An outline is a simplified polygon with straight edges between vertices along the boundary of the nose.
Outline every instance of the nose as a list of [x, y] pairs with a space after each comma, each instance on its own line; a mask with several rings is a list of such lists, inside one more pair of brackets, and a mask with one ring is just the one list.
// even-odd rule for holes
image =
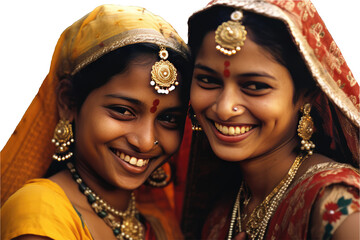
[[217, 115], [218, 118], [223, 121], [226, 121], [230, 119], [235, 116], [243, 114], [246, 110], [243, 104], [242, 98], [240, 93], [238, 91], [238, 86], [229, 85], [228, 86], [224, 86], [224, 87], [220, 94], [217, 98], [215, 103], [213, 104], [212, 109]]
[[139, 122], [132, 130], [132, 132], [127, 135], [127, 140], [131, 147], [138, 152], [142, 152], [143, 153], [150, 152], [157, 145], [157, 141], [155, 137], [155, 130], [154, 121], [153, 121], [149, 119], [144, 119], [144, 121]]

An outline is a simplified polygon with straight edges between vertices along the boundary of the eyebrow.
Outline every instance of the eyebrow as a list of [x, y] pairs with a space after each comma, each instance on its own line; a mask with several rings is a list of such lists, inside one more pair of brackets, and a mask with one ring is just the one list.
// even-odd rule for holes
[[119, 94], [109, 94], [105, 95], [105, 97], [114, 98], [118, 98], [132, 103], [138, 105], [145, 105], [142, 102], [136, 99], [127, 97]]
[[[138, 105], [142, 106], [146, 105], [142, 102], [136, 99], [127, 97], [119, 94], [108, 94], [104, 96], [106, 97], [113, 98], [118, 98], [123, 100], [128, 101], [132, 103]], [[180, 105], [179, 106], [171, 107], [166, 109], [167, 112], [183, 111], [184, 109], [185, 108]]]
[[214, 74], [218, 74], [217, 71], [216, 71], [211, 68], [201, 64], [196, 64], [195, 63], [194, 68], [198, 68], [203, 70]]
[[[257, 72], [251, 72], [243, 73], [236, 75], [237, 78], [242, 77], [266, 77], [274, 80], [278, 80], [275, 77], [265, 72], [261, 71]], [[210, 73], [216, 74], [220, 74], [218, 72], [211, 68], [201, 64], [195, 64], [195, 66], [193, 67], [201, 69]]]

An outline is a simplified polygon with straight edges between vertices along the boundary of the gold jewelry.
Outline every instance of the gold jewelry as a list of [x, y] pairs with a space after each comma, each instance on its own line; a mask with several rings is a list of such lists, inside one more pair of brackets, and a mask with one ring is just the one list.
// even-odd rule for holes
[[196, 115], [193, 110], [191, 106], [190, 106], [188, 111], [188, 115], [191, 121], [192, 126], [192, 130], [195, 131], [201, 131], [203, 130], [201, 126], [197, 120], [196, 117]]
[[69, 152], [69, 147], [74, 141], [73, 136], [72, 127], [71, 123], [67, 120], [59, 120], [59, 121], [55, 128], [54, 132], [54, 136], [52, 140], [52, 141], [55, 145], [57, 148], [55, 153], [52, 158], [58, 161], [63, 161], [69, 159], [73, 154], [70, 150]]
[[297, 131], [298, 131], [298, 136], [302, 139], [301, 141], [302, 147], [301, 145], [301, 150], [305, 150], [308, 151], [308, 154], [311, 155], [313, 154], [313, 150], [311, 150], [315, 148], [315, 145], [310, 139], [313, 133], [314, 127], [314, 123], [310, 115], [311, 107], [311, 103], [307, 103], [301, 108], [301, 113], [302, 111], [303, 115], [300, 120], [299, 123]]
[[215, 32], [215, 40], [217, 44], [216, 49], [226, 55], [230, 56], [241, 50], [242, 45], [243, 46], [246, 39], [247, 32], [241, 22], [243, 15], [242, 11], [236, 9], [231, 15], [231, 20], [224, 22], [218, 26]]
[[[263, 239], [265, 234], [268, 222], [279, 204], [282, 198], [289, 186], [293, 180], [298, 170], [302, 163], [308, 156], [308, 153], [304, 156], [301, 152], [296, 158], [294, 162], [289, 170], [287, 174], [281, 181], [264, 200], [261, 204], [256, 207], [251, 214], [246, 224], [246, 232], [251, 239]], [[243, 183], [239, 189], [239, 190], [233, 209], [233, 213], [231, 221], [228, 235], [228, 239], [231, 239], [232, 237], [235, 222], [234, 218], [238, 220], [239, 228], [240, 233], [241, 231], [241, 219], [242, 219], [240, 210], [242, 207], [240, 203], [240, 197], [244, 190]], [[250, 196], [246, 196], [243, 205], [245, 205], [249, 202]], [[233, 215], [237, 213], [237, 218]]]
[[147, 184], [153, 187], [164, 187], [168, 185], [171, 181], [171, 176], [168, 176], [165, 171], [162, 167], [158, 167], [154, 172], [153, 171], [146, 181]]
[[167, 60], [166, 59], [168, 58], [169, 54], [167, 50], [163, 47], [161, 45], [159, 53], [161, 60], [157, 62], [152, 66], [151, 77], [150, 85], [154, 87], [157, 92], [161, 94], [168, 94], [169, 92], [174, 90], [175, 88], [179, 83], [180, 82], [176, 81], [177, 77], [177, 71], [173, 64]]
[[[73, 164], [70, 161], [67, 165], [73, 178], [79, 185], [79, 190], [86, 196], [88, 201], [93, 209], [99, 217], [103, 219], [107, 225], [111, 227], [116, 238], [122, 240], [143, 240], [145, 237], [144, 228], [142, 224], [136, 217], [138, 213], [135, 204], [135, 198], [134, 193], [131, 194], [131, 198], [129, 204], [127, 208], [124, 212], [116, 210], [107, 203], [91, 190], [83, 181], [77, 172]], [[121, 221], [116, 221], [114, 215], [115, 215], [121, 219]]]

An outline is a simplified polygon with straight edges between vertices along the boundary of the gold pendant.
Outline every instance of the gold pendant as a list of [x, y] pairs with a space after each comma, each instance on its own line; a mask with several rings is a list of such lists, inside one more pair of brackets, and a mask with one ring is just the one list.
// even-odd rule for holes
[[133, 216], [128, 216], [130, 217], [124, 217], [121, 227], [121, 234], [124, 239], [141, 240], [143, 240], [145, 236], [144, 229], [143, 225], [141, 223], [137, 218]]
[[161, 94], [168, 94], [171, 90], [172, 92], [179, 83], [176, 81], [177, 77], [177, 71], [173, 64], [167, 60], [166, 59], [168, 58], [168, 54], [167, 50], [163, 47], [161, 47], [161, 49], [159, 53], [161, 60], [155, 63], [152, 67], [151, 76], [152, 81], [151, 79], [150, 85], [154, 87], [157, 92]]
[[241, 50], [242, 45], [243, 46], [246, 39], [247, 32], [244, 27], [239, 21], [243, 16], [241, 11], [234, 11], [231, 16], [231, 20], [224, 22], [216, 28], [215, 36], [215, 40], [217, 44], [216, 49], [226, 55], [230, 56]]

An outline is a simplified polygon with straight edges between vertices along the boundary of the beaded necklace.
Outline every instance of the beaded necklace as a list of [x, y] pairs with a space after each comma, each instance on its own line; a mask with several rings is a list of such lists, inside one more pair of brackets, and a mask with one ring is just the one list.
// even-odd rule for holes
[[[284, 194], [294, 178], [299, 168], [302, 163], [308, 156], [308, 155], [299, 154], [292, 165], [287, 174], [281, 181], [264, 200], [261, 204], [256, 207], [251, 214], [246, 224], [246, 232], [250, 239], [263, 239], [266, 231], [267, 225], [272, 215], [276, 209], [282, 198]], [[228, 240], [232, 240], [232, 235], [234, 230], [235, 222], [238, 227], [235, 231], [236, 233], [242, 231], [241, 224], [242, 218], [240, 210], [245, 208], [250, 200], [250, 195], [244, 193], [244, 181], [240, 187], [235, 201], [232, 213], [229, 230], [228, 236]], [[245, 194], [246, 195], [245, 199], [241, 205], [240, 196]]]
[[[107, 203], [102, 199], [87, 186], [83, 181], [80, 176], [77, 172], [73, 164], [69, 162], [67, 165], [74, 180], [78, 183], [80, 191], [86, 196], [88, 201], [95, 212], [98, 216], [104, 220], [107, 225], [111, 227], [116, 238], [122, 240], [144, 240], [144, 228], [142, 224], [136, 217], [138, 212], [135, 206], [135, 198], [134, 193], [131, 194], [131, 198], [129, 204], [127, 208], [124, 212], [116, 210]], [[114, 214], [122, 220], [116, 221]]]

